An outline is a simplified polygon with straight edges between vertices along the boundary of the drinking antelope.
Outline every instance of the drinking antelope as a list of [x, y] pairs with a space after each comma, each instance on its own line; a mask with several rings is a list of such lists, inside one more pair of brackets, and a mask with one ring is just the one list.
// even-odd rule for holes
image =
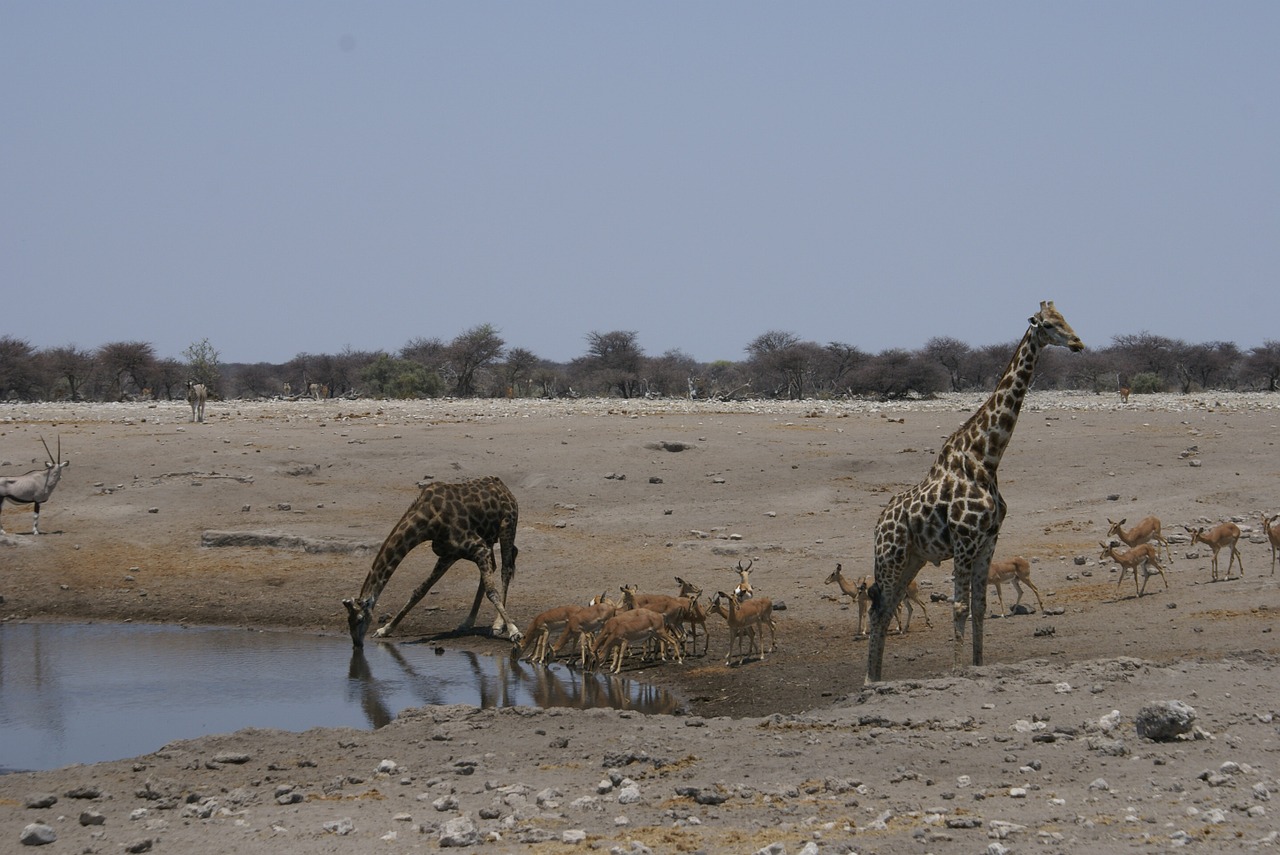
[[549, 638], [551, 631], [565, 628], [573, 616], [586, 607], [573, 604], [567, 604], [545, 611], [535, 616], [524, 633], [525, 638], [520, 648], [520, 656], [534, 663], [545, 664], [549, 646]]
[[593, 649], [593, 661], [601, 664], [605, 657], [612, 655], [611, 672], [618, 673], [630, 645], [645, 644], [651, 640], [657, 642], [663, 658], [667, 647], [672, 648], [677, 663], [683, 662], [679, 643], [669, 631], [666, 617], [656, 612], [641, 607], [619, 612], [605, 623], [598, 636]]
[[[41, 504], [48, 501], [64, 470], [69, 464], [69, 460], [60, 462], [60, 437], [59, 435], [57, 457], [49, 450], [46, 442], [40, 438], [50, 459], [43, 469], [31, 471], [19, 476], [0, 477], [0, 510], [6, 499], [13, 504], [34, 504], [34, 511], [32, 529], [32, 534], [39, 535], [38, 524]], [[0, 524], [0, 535], [6, 534]]]
[[1209, 546], [1212, 551], [1212, 581], [1218, 581], [1218, 556], [1220, 549], [1224, 546], [1229, 546], [1230, 552], [1226, 577], [1229, 581], [1233, 560], [1240, 564], [1240, 575], [1243, 576], [1243, 566], [1237, 544], [1241, 531], [1237, 525], [1231, 522], [1226, 522], [1208, 530], [1202, 527], [1194, 529], [1184, 526], [1192, 536], [1191, 544], [1202, 542]]

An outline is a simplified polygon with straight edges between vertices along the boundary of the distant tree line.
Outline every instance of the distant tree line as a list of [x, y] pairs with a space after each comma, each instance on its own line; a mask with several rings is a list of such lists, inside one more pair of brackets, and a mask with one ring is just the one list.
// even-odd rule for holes
[[[108, 401], [183, 398], [187, 381], [203, 382], [215, 398], [269, 398], [307, 395], [313, 385], [327, 397], [374, 398], [496, 397], [547, 398], [572, 396], [812, 399], [928, 397], [944, 391], [983, 391], [991, 389], [1011, 358], [1016, 341], [974, 348], [954, 338], [932, 338], [920, 350], [892, 349], [873, 354], [845, 342], [817, 343], [780, 329], [765, 332], [746, 345], [744, 361], [699, 362], [678, 349], [650, 356], [639, 346], [636, 331], [589, 332], [584, 353], [566, 364], [545, 360], [525, 348], [509, 347], [492, 324], [481, 324], [451, 339], [413, 338], [396, 352], [343, 350], [333, 354], [300, 353], [286, 363], [221, 363], [218, 351], [206, 339], [192, 344], [179, 359], [157, 357], [153, 346], [144, 342], [112, 342], [88, 351], [72, 345], [38, 350], [17, 336], [0, 336], [0, 396], [8, 400], [67, 400]], [[1143, 332], [1115, 337], [1110, 345], [1071, 355], [1050, 348], [1039, 361], [1035, 388], [1111, 392], [1125, 386], [1134, 394], [1168, 391], [1186, 393], [1208, 389], [1276, 391], [1280, 378], [1280, 340], [1244, 351], [1229, 341], [1193, 344]]]

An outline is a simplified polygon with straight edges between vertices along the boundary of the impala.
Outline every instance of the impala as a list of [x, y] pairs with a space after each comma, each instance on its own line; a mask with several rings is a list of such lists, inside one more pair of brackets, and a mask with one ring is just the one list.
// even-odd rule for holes
[[[1099, 543], [1103, 550], [1098, 558], [1109, 558], [1117, 563], [1121, 568], [1117, 584], [1117, 594], [1127, 571], [1131, 571], [1134, 579], [1136, 597], [1140, 598], [1144, 594], [1146, 584], [1150, 576], [1154, 575], [1149, 568], [1154, 567], [1164, 581], [1168, 590], [1168, 582], [1163, 569], [1158, 560], [1158, 550], [1149, 543], [1140, 544], [1123, 553], [1116, 552], [1119, 542], [1113, 541], [1108, 544]], [[1138, 572], [1141, 567], [1143, 574], [1141, 590], [1138, 586]]]
[[1230, 549], [1226, 578], [1230, 579], [1232, 561], [1238, 562], [1240, 567], [1240, 575], [1243, 576], [1243, 566], [1237, 544], [1241, 531], [1237, 525], [1231, 522], [1226, 522], [1208, 530], [1202, 527], [1193, 530], [1189, 527], [1184, 527], [1192, 536], [1191, 544], [1202, 542], [1209, 546], [1212, 551], [1212, 581], [1217, 581], [1219, 573], [1218, 557], [1220, 549], [1227, 545]]

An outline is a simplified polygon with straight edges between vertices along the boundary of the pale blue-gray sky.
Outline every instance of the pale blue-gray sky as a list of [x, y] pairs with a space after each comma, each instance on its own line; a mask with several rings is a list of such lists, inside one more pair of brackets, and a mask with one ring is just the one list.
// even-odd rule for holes
[[0, 331], [42, 347], [145, 340], [167, 357], [206, 337], [227, 361], [285, 361], [301, 351], [397, 350], [413, 337], [450, 337], [491, 322], [508, 344], [560, 361], [584, 354], [589, 331], [634, 330], [647, 354], [679, 349], [699, 360], [742, 359], [748, 342], [769, 329], [881, 351], [947, 335], [978, 345], [1015, 340], [1040, 299], [1053, 299], [1088, 345], [1141, 330], [1193, 342], [1232, 341], [1247, 349], [1280, 336], [1269, 306], [1280, 257], [1280, 7], [1275, 2], [520, 2], [0, 2], [0, 279], [5, 297]]

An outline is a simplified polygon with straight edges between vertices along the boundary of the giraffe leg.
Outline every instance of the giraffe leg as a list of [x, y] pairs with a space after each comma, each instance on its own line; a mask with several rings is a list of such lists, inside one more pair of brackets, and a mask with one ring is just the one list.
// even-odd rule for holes
[[[501, 602], [505, 608], [509, 586], [515, 574], [515, 563], [518, 550], [513, 541], [514, 532], [508, 535], [505, 530], [500, 535], [502, 561], [501, 568]], [[496, 635], [504, 631], [503, 618], [500, 613], [492, 625], [492, 630]]]
[[392, 619], [389, 623], [379, 628], [373, 633], [376, 638], [386, 637], [418, 602], [422, 599], [456, 561], [456, 557], [441, 557], [429, 577], [415, 589], [407, 603]]
[[[962, 572], [957, 560], [953, 569], [953, 669], [959, 669], [961, 662], [961, 650], [966, 626], [968, 622], [970, 610], [970, 580], [967, 572]], [[981, 608], [987, 607], [984, 601]]]
[[897, 610], [905, 595], [907, 586], [924, 564], [923, 560], [903, 555], [900, 563], [895, 567], [880, 558], [881, 544], [877, 544], [877, 563], [874, 575], [876, 580], [868, 590], [869, 611], [868, 662], [866, 683], [880, 682], [882, 673], [885, 641], [890, 621], [896, 617]]
[[987, 597], [990, 563], [995, 547], [994, 538], [979, 554], [971, 566], [972, 582], [971, 587], [973, 628], [972, 633], [972, 663], [976, 666], [983, 665], [984, 622], [987, 604]]
[[[481, 570], [481, 588], [498, 613], [498, 619], [494, 624], [496, 634], [504, 632], [512, 642], [518, 642], [521, 638], [521, 632], [510, 618], [505, 608], [504, 593], [499, 591], [501, 580], [492, 549], [482, 544], [472, 551], [472, 559]], [[474, 625], [480, 601], [478, 593], [466, 626]]]

